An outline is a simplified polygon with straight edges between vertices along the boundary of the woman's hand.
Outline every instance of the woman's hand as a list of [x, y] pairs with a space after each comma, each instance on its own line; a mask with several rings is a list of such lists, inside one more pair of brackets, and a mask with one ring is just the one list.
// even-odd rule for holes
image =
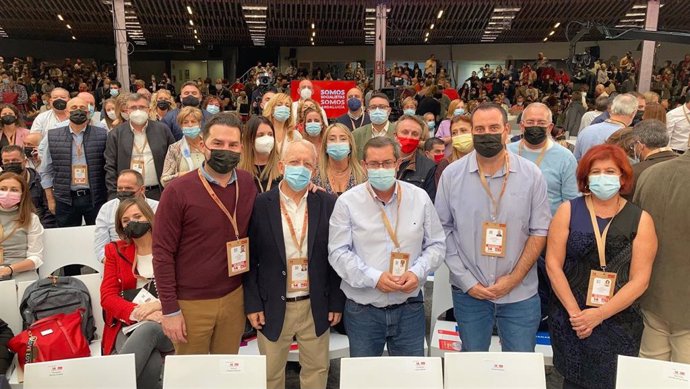
[[603, 311], [599, 308], [588, 308], [570, 317], [570, 320], [573, 330], [577, 333], [579, 338], [583, 339], [591, 335], [594, 328], [602, 323], [604, 319]]
[[157, 311], [161, 311], [162, 307], [159, 300], [155, 300], [136, 306], [132, 313], [132, 315], [137, 321], [141, 321], [146, 319], [149, 315]]

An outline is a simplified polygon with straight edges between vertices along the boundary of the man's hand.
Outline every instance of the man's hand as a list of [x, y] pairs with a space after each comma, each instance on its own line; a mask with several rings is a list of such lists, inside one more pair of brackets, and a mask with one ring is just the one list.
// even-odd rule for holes
[[262, 310], [261, 312], [257, 312], [248, 314], [247, 317], [252, 327], [258, 330], [262, 329], [263, 325], [265, 325], [265, 318], [264, 313]]
[[56, 211], [56, 202], [54, 198], [48, 198], [47, 201], [48, 209], [51, 214], [55, 215]]
[[405, 293], [411, 293], [419, 286], [419, 282], [418, 278], [415, 273], [410, 271], [406, 271], [400, 278], [398, 282], [401, 291]]
[[495, 284], [487, 288], [488, 291], [492, 293], [495, 297], [494, 299], [500, 298], [508, 294], [517, 284], [514, 275], [508, 274], [498, 278]]
[[495, 294], [487, 288], [478, 283], [467, 291], [468, 294], [476, 299], [483, 300], [493, 300], [497, 298]]
[[342, 313], [340, 312], [329, 312], [328, 317], [329, 322], [331, 327], [336, 325], [341, 321], [342, 317]]
[[162, 311], [158, 310], [153, 312], [147, 316], [146, 316], [144, 320], [149, 321], [158, 322], [156, 323], [161, 323], [163, 315], [162, 316]]
[[382, 292], [387, 293], [398, 291], [401, 289], [399, 283], [400, 277], [391, 276], [393, 275], [388, 272], [383, 272], [380, 277], [376, 287], [378, 289]]
[[182, 312], [174, 316], [162, 316], [161, 324], [165, 335], [174, 343], [187, 343], [186, 338], [187, 334], [185, 321]]

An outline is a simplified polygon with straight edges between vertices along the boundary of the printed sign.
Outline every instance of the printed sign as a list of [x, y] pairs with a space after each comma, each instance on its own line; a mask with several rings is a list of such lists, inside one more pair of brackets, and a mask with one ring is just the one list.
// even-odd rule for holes
[[[344, 114], [348, 111], [347, 104], [347, 91], [357, 86], [355, 81], [322, 81], [314, 80], [312, 82], [314, 89], [312, 95], [312, 99], [318, 103], [324, 110], [328, 118], [335, 118]], [[299, 80], [295, 80], [291, 82], [291, 96], [294, 102], [300, 100], [299, 91]]]

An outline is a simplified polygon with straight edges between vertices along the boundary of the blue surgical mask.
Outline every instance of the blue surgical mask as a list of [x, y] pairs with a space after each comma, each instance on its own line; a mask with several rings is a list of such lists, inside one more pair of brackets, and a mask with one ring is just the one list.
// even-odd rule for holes
[[387, 111], [383, 109], [377, 108], [370, 112], [369, 115], [372, 123], [376, 125], [380, 125], [385, 123], [388, 119], [388, 113]]
[[414, 109], [404, 109], [403, 112], [405, 115], [414, 116], [416, 112]]
[[273, 114], [274, 117], [278, 122], [283, 123], [290, 117], [290, 108], [289, 108], [285, 106], [277, 106], [279, 107], [275, 107]]
[[194, 127], [186, 127], [182, 129], [183, 134], [188, 137], [192, 139], [196, 138], [199, 134], [200, 133], [200, 129], [199, 125]]
[[465, 114], [465, 112], [464, 108], [458, 108], [454, 110], [453, 113], [454, 116], [460, 116]]
[[218, 106], [214, 105], [209, 105], [206, 107], [206, 111], [212, 114], [216, 114], [216, 113], [220, 112], [220, 108]]
[[110, 93], [111, 97], [117, 97], [119, 94], [119, 89], [110, 89]]
[[308, 135], [313, 137], [317, 136], [321, 133], [322, 127], [321, 123], [317, 122], [309, 122], [305, 124], [305, 130]]
[[589, 175], [589, 188], [593, 195], [602, 200], [608, 200], [614, 197], [620, 190], [621, 185], [620, 182], [620, 178], [618, 175], [604, 174]]
[[395, 184], [396, 178], [396, 174], [395, 169], [368, 169], [368, 180], [370, 184], [374, 189], [382, 191], [388, 190]]
[[332, 143], [327, 145], [327, 154], [335, 160], [340, 161], [346, 158], [350, 153], [350, 145], [347, 143]]
[[435, 122], [433, 121], [429, 121], [428, 120], [427, 125], [431, 131], [432, 130], [435, 128]]
[[95, 111], [95, 107], [93, 105], [89, 104], [88, 107], [89, 113], [89, 117], [93, 117]]
[[286, 166], [285, 171], [284, 178], [290, 187], [292, 189], [298, 192], [306, 188], [310, 181], [311, 177], [311, 171], [303, 166]]

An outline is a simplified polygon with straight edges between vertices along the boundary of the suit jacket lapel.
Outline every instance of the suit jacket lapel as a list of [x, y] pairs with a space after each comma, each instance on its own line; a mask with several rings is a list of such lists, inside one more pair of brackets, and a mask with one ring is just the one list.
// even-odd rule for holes
[[274, 237], [277, 248], [283, 263], [287, 265], [285, 245], [283, 233], [281, 209], [280, 208], [280, 192], [277, 190], [273, 190], [267, 193], [270, 204], [268, 208], [269, 223], [271, 228], [273, 237]]
[[308, 249], [307, 254], [309, 262], [311, 261], [316, 234], [319, 228], [320, 212], [321, 203], [318, 195], [313, 193], [309, 192], [307, 196], [308, 224]]
[[129, 169], [131, 165], [132, 152], [134, 139], [133, 133], [128, 121], [127, 124], [122, 130], [120, 137], [120, 145], [117, 147], [121, 147], [125, 158], [124, 159], [127, 163], [124, 169]]

